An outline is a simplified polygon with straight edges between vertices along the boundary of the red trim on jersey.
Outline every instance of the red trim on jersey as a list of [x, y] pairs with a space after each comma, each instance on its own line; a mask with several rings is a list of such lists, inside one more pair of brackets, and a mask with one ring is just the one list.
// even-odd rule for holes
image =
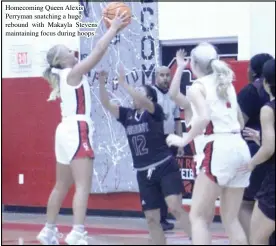
[[78, 121], [77, 124], [78, 124], [79, 140], [79, 144], [77, 149], [72, 159], [72, 160], [82, 158], [88, 157], [93, 159], [95, 156], [94, 157], [94, 152], [92, 148], [88, 137], [89, 133], [89, 130], [87, 122], [83, 121]]
[[206, 128], [205, 135], [210, 135], [214, 134], [214, 127], [212, 121], [210, 121], [210, 122], [207, 126]]
[[204, 173], [214, 182], [217, 183], [217, 177], [212, 174], [211, 167], [212, 162], [213, 148], [214, 142], [212, 141], [207, 144], [204, 150], [205, 156], [204, 160], [202, 162], [202, 166], [201, 164], [200, 170], [204, 169]]
[[76, 89], [76, 95], [77, 105], [76, 114], [85, 114], [85, 98], [84, 87], [82, 84], [80, 87]]

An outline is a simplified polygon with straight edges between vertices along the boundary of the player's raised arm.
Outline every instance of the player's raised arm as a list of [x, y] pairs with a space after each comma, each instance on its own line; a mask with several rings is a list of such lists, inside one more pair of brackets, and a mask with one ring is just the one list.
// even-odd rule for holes
[[181, 139], [177, 136], [171, 135], [167, 138], [167, 142], [169, 146], [175, 145], [176, 146], [180, 147], [184, 147], [189, 143], [196, 137], [202, 134], [210, 121], [210, 116], [208, 111], [208, 107], [207, 107], [205, 98], [203, 94], [203, 89], [201, 84], [197, 83], [195, 83], [191, 88], [188, 93], [189, 99], [194, 106], [196, 111], [197, 115], [194, 121], [193, 127], [191, 129], [185, 136], [185, 138]]
[[100, 92], [100, 100], [105, 109], [107, 109], [117, 120], [119, 117], [119, 106], [112, 103], [111, 102], [109, 98], [109, 96], [105, 86], [107, 78], [107, 74], [105, 71], [101, 71], [99, 74]]
[[83, 75], [87, 74], [101, 59], [105, 53], [110, 43], [117, 33], [127, 22], [128, 16], [125, 16], [125, 11], [121, 14], [119, 14], [119, 10], [118, 10], [114, 19], [112, 20], [105, 18], [110, 24], [110, 28], [108, 30], [96, 44], [95, 48], [91, 51], [90, 55], [88, 56], [83, 60], [74, 66], [69, 75], [68, 76], [67, 81], [69, 85], [71, 85], [75, 86], [79, 84], [81, 80]]
[[187, 65], [188, 64], [188, 60], [185, 57], [185, 51], [183, 50], [178, 50], [176, 54], [177, 68], [174, 76], [169, 90], [169, 94], [171, 98], [177, 105], [185, 110], [186, 109], [191, 106], [188, 100], [180, 91], [180, 87], [181, 79], [183, 71]]
[[155, 108], [154, 104], [142, 91], [136, 90], [125, 81], [125, 72], [123, 67], [121, 64], [119, 73], [119, 84], [130, 94], [134, 101], [136, 101], [140, 106], [142, 108], [146, 110], [152, 114], [155, 113]]

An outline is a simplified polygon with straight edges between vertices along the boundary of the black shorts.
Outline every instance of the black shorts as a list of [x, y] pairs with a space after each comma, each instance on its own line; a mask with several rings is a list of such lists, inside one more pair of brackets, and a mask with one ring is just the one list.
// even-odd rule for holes
[[250, 179], [250, 184], [249, 186], [245, 188], [244, 197], [243, 195], [243, 200], [248, 201], [255, 201], [255, 197], [257, 193], [258, 193], [262, 186], [262, 184], [267, 174], [271, 172], [272, 171], [272, 167], [271, 163], [262, 163], [255, 168], [251, 174]]
[[164, 197], [171, 195], [179, 195], [184, 193], [184, 189], [179, 168], [175, 158], [171, 158], [170, 160], [160, 165], [155, 168], [150, 176], [148, 176], [148, 170], [144, 171], [137, 171], [137, 179], [139, 188], [140, 196], [141, 203], [143, 211], [148, 210], [159, 209], [164, 201]]
[[176, 157], [177, 157], [178, 151], [178, 147], [172, 146], [171, 145], [170, 149], [172, 153], [173, 156]]
[[274, 170], [272, 169], [273, 170], [269, 173], [268, 173], [263, 182], [261, 187], [256, 196], [256, 198], [258, 201], [258, 205], [260, 209], [264, 214], [264, 215], [270, 219], [275, 221], [275, 168]]

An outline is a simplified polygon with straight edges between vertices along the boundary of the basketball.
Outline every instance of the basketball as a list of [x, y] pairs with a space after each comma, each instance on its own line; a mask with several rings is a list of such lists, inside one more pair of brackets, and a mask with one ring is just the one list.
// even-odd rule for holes
[[[106, 17], [112, 20], [116, 15], [117, 10], [119, 9], [119, 13], [121, 14], [126, 11], [125, 15], [128, 16], [127, 22], [123, 27], [123, 28], [127, 26], [131, 21], [131, 17], [132, 15], [131, 10], [129, 6], [122, 2], [110, 2], [103, 11], [103, 17]], [[105, 26], [108, 28], [110, 27], [110, 24], [104, 19]]]

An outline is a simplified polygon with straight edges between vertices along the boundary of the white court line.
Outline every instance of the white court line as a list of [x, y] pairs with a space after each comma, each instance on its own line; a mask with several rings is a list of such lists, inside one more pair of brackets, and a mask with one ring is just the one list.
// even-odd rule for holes
[[19, 174], [18, 177], [18, 184], [24, 184], [24, 174]]
[[23, 238], [19, 238], [18, 241], [18, 245], [24, 245], [24, 239]]

